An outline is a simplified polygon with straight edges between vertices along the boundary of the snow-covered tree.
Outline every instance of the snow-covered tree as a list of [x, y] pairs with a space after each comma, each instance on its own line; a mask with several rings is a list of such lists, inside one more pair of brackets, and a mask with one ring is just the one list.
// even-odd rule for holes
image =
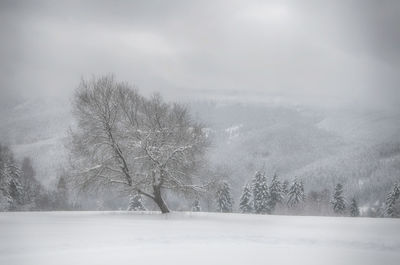
[[304, 185], [303, 181], [300, 181], [300, 189], [303, 196], [302, 200], [305, 201], [306, 198], [304, 189]]
[[340, 183], [338, 183], [335, 187], [333, 196], [331, 202], [333, 209], [333, 211], [337, 214], [342, 214], [345, 212], [346, 208], [346, 203], [345, 199], [343, 195], [343, 185]]
[[73, 112], [77, 122], [76, 128], [70, 135], [71, 142], [70, 147], [72, 154], [74, 166], [74, 179], [81, 188], [87, 191], [96, 191], [100, 189], [111, 189], [126, 193], [136, 192], [149, 198], [158, 206], [162, 213], [170, 212], [162, 194], [167, 190], [178, 192], [203, 192], [207, 186], [201, 178], [196, 178], [194, 172], [203, 160], [206, 146], [208, 141], [202, 125], [191, 118], [189, 110], [182, 104], [164, 102], [159, 94], [148, 98], [143, 97], [133, 87], [126, 83], [116, 81], [113, 76], [105, 76], [88, 81], [83, 80], [76, 91], [73, 100]]
[[197, 198], [193, 203], [192, 210], [192, 212], [200, 212], [201, 210], [200, 202]]
[[69, 209], [68, 194], [68, 189], [66, 181], [66, 176], [62, 175], [61, 175], [58, 180], [57, 184], [55, 198], [55, 207], [59, 210], [67, 210]]
[[21, 203], [22, 201], [22, 195], [23, 197], [21, 190], [22, 190], [21, 186], [17, 180], [13, 179], [12, 179], [9, 184], [9, 210], [16, 210]]
[[10, 149], [6, 146], [0, 145], [0, 210], [17, 210], [23, 204], [24, 200], [24, 190], [21, 184], [21, 171], [17, 165], [15, 161], [14, 156]]
[[296, 207], [299, 203], [304, 202], [305, 199], [304, 188], [303, 182], [298, 180], [299, 179], [295, 178], [288, 192], [287, 199], [287, 205], [292, 208]]
[[21, 168], [21, 174], [20, 181], [24, 191], [23, 194], [23, 204], [25, 204], [27, 208], [24, 209], [34, 209], [37, 207], [36, 203], [39, 198], [44, 190], [39, 181], [35, 177], [36, 173], [33, 167], [31, 159], [28, 157], [24, 157], [22, 161]]
[[130, 196], [128, 208], [127, 210], [130, 211], [144, 211], [146, 210], [142, 202], [142, 198], [141, 195], [136, 193], [137, 194], [130, 194]]
[[272, 210], [273, 212], [275, 208], [278, 203], [282, 203], [284, 198], [284, 195], [282, 185], [278, 178], [277, 174], [275, 174], [272, 179], [271, 184], [269, 187], [269, 207], [272, 213]]
[[249, 184], [246, 184], [243, 189], [243, 190], [242, 194], [240, 198], [239, 207], [242, 213], [249, 213], [253, 211], [253, 205], [251, 189]]
[[221, 185], [217, 191], [216, 195], [217, 203], [217, 211], [220, 212], [232, 212], [233, 206], [233, 199], [231, 195], [231, 191], [230, 186], [227, 182], [223, 181]]
[[269, 192], [268, 188], [267, 181], [265, 174], [260, 172], [256, 172], [253, 182], [253, 204], [255, 212], [259, 214], [269, 214], [271, 213], [271, 209], [269, 207]]
[[355, 217], [361, 216], [360, 215], [360, 213], [359, 208], [357, 202], [355, 198], [352, 198], [349, 208], [350, 210], [350, 216]]
[[288, 194], [289, 190], [289, 182], [288, 180], [284, 180], [284, 182], [282, 184], [282, 191], [284, 196], [286, 196]]
[[385, 203], [385, 209], [384, 216], [387, 217], [399, 217], [400, 213], [400, 212], [397, 211], [395, 207], [396, 203], [400, 196], [400, 184], [396, 183], [395, 183], [391, 192], [387, 195]]

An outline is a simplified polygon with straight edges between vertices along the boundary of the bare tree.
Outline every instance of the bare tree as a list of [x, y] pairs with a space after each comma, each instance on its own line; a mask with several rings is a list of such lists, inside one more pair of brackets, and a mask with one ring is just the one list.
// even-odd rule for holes
[[162, 196], [162, 190], [189, 191], [201, 192], [205, 187], [199, 178], [194, 176], [194, 172], [203, 159], [207, 141], [202, 125], [193, 121], [186, 107], [182, 105], [165, 103], [159, 95], [155, 95], [149, 99], [143, 97], [134, 89], [125, 83], [116, 82], [112, 76], [105, 76], [88, 81], [82, 80], [73, 99], [73, 108], [77, 123], [77, 128], [71, 132], [71, 143], [72, 159], [75, 171], [75, 178], [83, 189], [103, 189], [118, 188], [130, 194], [135, 191], [153, 200], [164, 214], [170, 211]]

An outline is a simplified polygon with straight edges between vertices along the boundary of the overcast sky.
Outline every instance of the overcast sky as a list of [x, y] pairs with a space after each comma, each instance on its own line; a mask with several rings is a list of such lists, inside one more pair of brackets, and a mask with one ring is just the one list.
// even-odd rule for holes
[[0, 1], [0, 31], [1, 35], [0, 56], [0, 95], [3, 103], [13, 96], [36, 97], [68, 97], [79, 82], [81, 76], [89, 77], [93, 74], [115, 73], [116, 78], [136, 84], [143, 93], [158, 91], [168, 98], [190, 99], [194, 97], [284, 102], [322, 106], [346, 107], [351, 106], [374, 108], [396, 108], [400, 103], [400, 1], [348, 1], [167, 1]]

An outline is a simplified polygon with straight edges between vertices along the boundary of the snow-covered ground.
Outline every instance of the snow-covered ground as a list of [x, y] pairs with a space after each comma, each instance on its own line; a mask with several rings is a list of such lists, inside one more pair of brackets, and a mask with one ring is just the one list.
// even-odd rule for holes
[[112, 265], [127, 264], [131, 265], [140, 264], [252, 264], [354, 264], [400, 264], [400, 220], [392, 219], [311, 217], [271, 216], [228, 214], [192, 213], [175, 213], [164, 215], [157, 213], [112, 212], [37, 212], [33, 213], [0, 213], [0, 264], [8, 265], [19, 264], [51, 265], [104, 264]]

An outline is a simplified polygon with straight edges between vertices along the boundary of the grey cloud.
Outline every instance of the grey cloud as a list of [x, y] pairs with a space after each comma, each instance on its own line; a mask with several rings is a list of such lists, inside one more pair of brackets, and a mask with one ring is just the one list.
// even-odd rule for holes
[[215, 97], [229, 97], [253, 100], [276, 100], [322, 106], [358, 106], [378, 108], [395, 107], [399, 104], [400, 95], [398, 91], [400, 59], [399, 5], [397, 1], [301, 1], [87, 1], [66, 1], [56, 3], [52, 1], [24, 2], [2, 2], [1, 30], [2, 40], [0, 66], [2, 70], [1, 83], [2, 96], [18, 93], [28, 97], [37, 95], [66, 97], [75, 87], [81, 76], [114, 72], [118, 78], [137, 84], [143, 92], [159, 91], [170, 98]]

